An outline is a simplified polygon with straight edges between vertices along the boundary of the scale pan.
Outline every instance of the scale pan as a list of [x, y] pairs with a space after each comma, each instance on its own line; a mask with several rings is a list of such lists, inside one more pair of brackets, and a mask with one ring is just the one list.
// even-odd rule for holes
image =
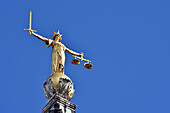
[[72, 58], [71, 63], [75, 65], [80, 64], [80, 61], [77, 59], [73, 59]]
[[85, 63], [84, 66], [86, 69], [90, 69], [94, 66], [93, 65], [89, 63]]

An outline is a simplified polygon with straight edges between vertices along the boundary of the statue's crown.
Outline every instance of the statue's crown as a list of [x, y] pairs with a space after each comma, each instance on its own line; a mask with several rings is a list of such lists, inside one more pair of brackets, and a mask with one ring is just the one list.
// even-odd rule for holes
[[54, 35], [50, 35], [53, 37], [54, 40], [55, 36], [59, 36], [61, 38], [58, 40], [62, 40], [61, 36], [63, 35], [59, 33], [59, 29], [57, 33], [53, 31], [54, 33]]

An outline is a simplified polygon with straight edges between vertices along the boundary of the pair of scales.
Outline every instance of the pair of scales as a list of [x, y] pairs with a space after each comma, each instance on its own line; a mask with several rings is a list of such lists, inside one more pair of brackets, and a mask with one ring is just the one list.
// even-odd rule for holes
[[77, 59], [80, 59], [82, 61], [87, 61], [87, 63], [84, 63], [84, 67], [87, 69], [91, 69], [93, 66], [91, 63], [91, 61], [83, 58], [83, 52], [82, 54], [81, 52], [82, 56], [80, 57], [73, 55], [74, 59], [71, 60], [71, 63], [75, 65], [81, 64], [79, 63], [81, 62]]
[[[91, 69], [94, 66], [91, 64], [91, 61], [83, 58], [83, 53], [81, 53], [81, 57], [80, 57], [73, 55], [74, 59], [71, 60], [71, 63], [75, 65], [77, 65], [80, 64], [80, 61], [79, 60], [81, 60], [81, 61], [86, 61], [87, 63], [84, 63], [84, 66], [86, 69]], [[29, 18], [29, 29], [24, 29], [25, 31], [28, 31], [30, 36], [32, 34], [32, 32], [38, 32], [36, 30], [33, 30], [31, 29], [31, 21], [32, 21], [32, 12], [30, 11], [30, 18]], [[78, 59], [80, 59], [78, 60]]]

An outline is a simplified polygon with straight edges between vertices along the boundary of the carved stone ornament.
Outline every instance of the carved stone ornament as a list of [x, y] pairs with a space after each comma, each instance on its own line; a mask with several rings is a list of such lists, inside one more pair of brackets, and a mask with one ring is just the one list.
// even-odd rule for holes
[[60, 73], [57, 74], [55, 74], [51, 76], [44, 82], [43, 87], [44, 92], [47, 99], [50, 99], [53, 95], [57, 93], [57, 94], [66, 99], [69, 100], [72, 98], [73, 98], [74, 94], [74, 90], [75, 92], [72, 81], [71, 80], [67, 75]]

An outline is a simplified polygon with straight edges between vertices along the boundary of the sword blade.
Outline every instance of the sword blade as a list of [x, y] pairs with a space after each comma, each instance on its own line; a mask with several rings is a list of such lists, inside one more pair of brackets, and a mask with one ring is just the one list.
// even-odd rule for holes
[[30, 31], [31, 29], [31, 22], [32, 16], [32, 12], [30, 10], [30, 14], [29, 27]]

